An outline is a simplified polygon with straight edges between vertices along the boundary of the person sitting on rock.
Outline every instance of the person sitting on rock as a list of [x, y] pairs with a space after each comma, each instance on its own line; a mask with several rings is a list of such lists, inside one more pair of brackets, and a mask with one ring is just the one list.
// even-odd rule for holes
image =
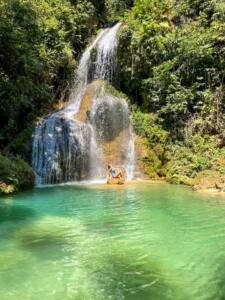
[[119, 179], [124, 177], [123, 173], [120, 169], [117, 173], [115, 169], [113, 169], [111, 165], [108, 165], [108, 176], [111, 180], [111, 178], [115, 178]]
[[114, 170], [111, 165], [108, 165], [108, 178], [111, 178], [109, 179], [114, 178], [115, 178], [116, 174], [115, 168]]
[[119, 169], [115, 177], [116, 178], [120, 179], [124, 177], [123, 172], [120, 170]]

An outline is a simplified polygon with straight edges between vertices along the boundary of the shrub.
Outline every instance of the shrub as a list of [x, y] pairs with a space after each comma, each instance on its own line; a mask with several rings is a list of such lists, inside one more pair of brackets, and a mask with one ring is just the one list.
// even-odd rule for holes
[[19, 157], [8, 157], [4, 155], [0, 154], [0, 194], [10, 193], [13, 192], [33, 187], [34, 185], [34, 175], [32, 170], [30, 166], [23, 160]]

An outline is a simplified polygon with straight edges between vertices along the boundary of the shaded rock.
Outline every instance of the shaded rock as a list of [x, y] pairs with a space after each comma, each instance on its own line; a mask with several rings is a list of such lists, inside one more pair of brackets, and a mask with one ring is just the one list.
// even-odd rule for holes
[[130, 124], [129, 115], [129, 110], [125, 100], [111, 95], [108, 93], [104, 93], [101, 95], [97, 95], [94, 100], [91, 115], [91, 119], [90, 121], [94, 128], [95, 128], [97, 140], [101, 143], [109, 143], [117, 137], [124, 130], [129, 128]]

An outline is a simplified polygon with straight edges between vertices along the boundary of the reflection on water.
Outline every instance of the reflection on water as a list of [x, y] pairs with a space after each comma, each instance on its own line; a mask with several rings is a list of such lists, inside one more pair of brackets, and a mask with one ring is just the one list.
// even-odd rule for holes
[[225, 200], [217, 196], [199, 195], [186, 188], [160, 184], [141, 184], [107, 189], [103, 186], [70, 186], [38, 189], [32, 192], [19, 194], [12, 199], [2, 198], [0, 204], [0, 300], [24, 300], [115, 299], [189, 300], [208, 299], [220, 300], [225, 299], [225, 217]]

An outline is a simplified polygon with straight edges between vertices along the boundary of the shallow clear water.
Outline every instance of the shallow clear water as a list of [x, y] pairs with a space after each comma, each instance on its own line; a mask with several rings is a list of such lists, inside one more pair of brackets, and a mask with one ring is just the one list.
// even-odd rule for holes
[[219, 196], [203, 195], [191, 191], [187, 188], [162, 184], [140, 184], [108, 189], [104, 186], [72, 186], [44, 188], [20, 194], [13, 197], [1, 198], [0, 203], [0, 300], [27, 300], [112, 299], [151, 299], [155, 300], [198, 299], [225, 299], [225, 199]]

